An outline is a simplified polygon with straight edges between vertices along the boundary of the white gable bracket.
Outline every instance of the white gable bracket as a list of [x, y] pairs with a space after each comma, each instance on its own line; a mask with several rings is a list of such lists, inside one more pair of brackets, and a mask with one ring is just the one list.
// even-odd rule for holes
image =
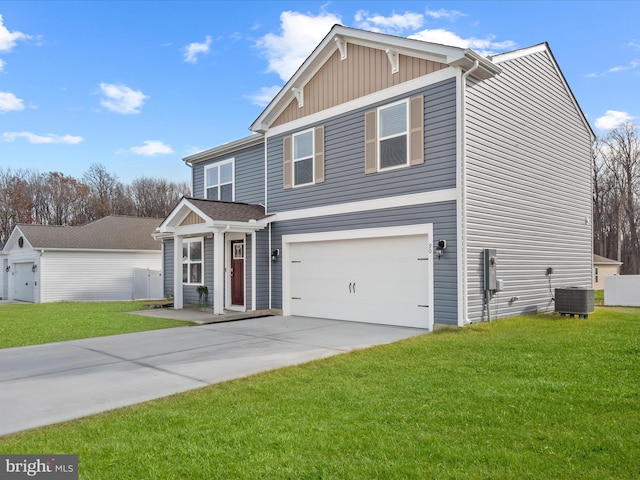
[[291, 89], [296, 98], [298, 102], [298, 107], [300, 108], [304, 106], [304, 98], [303, 89], [301, 88], [294, 87]]
[[399, 69], [399, 56], [397, 51], [390, 49], [386, 49], [385, 52], [387, 54], [391, 67], [391, 73], [393, 74], [398, 73]]
[[347, 58], [347, 43], [342, 37], [336, 36], [334, 39], [337, 45], [341, 55], [341, 60], [346, 60]]

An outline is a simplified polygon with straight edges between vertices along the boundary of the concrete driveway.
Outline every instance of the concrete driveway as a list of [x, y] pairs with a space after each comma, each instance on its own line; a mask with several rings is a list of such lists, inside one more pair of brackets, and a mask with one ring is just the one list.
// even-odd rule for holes
[[274, 316], [226, 323], [168, 329], [0, 350], [0, 435], [64, 421], [150, 400], [265, 371], [297, 364], [379, 344], [383, 344], [426, 333], [426, 330], [409, 328], [299, 317]]

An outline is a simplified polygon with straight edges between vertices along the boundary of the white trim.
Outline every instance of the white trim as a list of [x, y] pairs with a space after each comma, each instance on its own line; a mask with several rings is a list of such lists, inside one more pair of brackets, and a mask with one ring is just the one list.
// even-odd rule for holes
[[329, 119], [369, 105], [387, 100], [391, 97], [402, 95], [451, 78], [455, 78], [459, 73], [460, 69], [456, 67], [449, 67], [430, 74], [393, 86], [336, 106], [272, 128], [265, 132], [265, 138], [267, 138], [328, 120]]
[[[291, 302], [290, 267], [291, 262], [290, 253], [291, 243], [330, 241], [354, 239], [382, 238], [415, 235], [427, 235], [429, 244], [429, 251], [433, 252], [433, 223], [402, 226], [384, 227], [312, 233], [283, 235], [282, 240], [282, 299], [283, 315], [291, 315]], [[432, 332], [434, 321], [434, 280], [432, 254], [428, 262], [429, 299], [428, 330]]]
[[496, 64], [529, 55], [542, 52], [547, 51], [547, 46], [543, 43], [540, 44], [496, 55], [491, 57], [492, 62]]
[[257, 296], [256, 289], [257, 284], [256, 277], [256, 255], [257, 235], [255, 231], [250, 234], [251, 238], [251, 273], [252, 271], [251, 280], [251, 293], [252, 291], [251, 300], [251, 310], [256, 310], [256, 300]]
[[[200, 263], [201, 269], [201, 281], [196, 283], [190, 283], [190, 268], [187, 272], [188, 281], [184, 282], [182, 279], [182, 267], [180, 270], [179, 275], [183, 286], [184, 285], [193, 285], [200, 286], [205, 284], [205, 246], [204, 237], [200, 236], [201, 237], [195, 237], [183, 238], [182, 245], [187, 244], [199, 242], [201, 246], [201, 258], [199, 262], [195, 261], [191, 261], [190, 256], [190, 250], [188, 245], [187, 250], [189, 256], [186, 263], [189, 265], [194, 264]], [[181, 254], [181, 267], [185, 264], [184, 258]]]
[[[230, 183], [232, 187], [232, 199], [229, 201], [235, 201], [235, 157], [230, 158], [210, 164], [205, 166], [203, 170], [203, 179], [204, 193], [203, 197], [206, 199], [223, 201], [222, 198], [212, 199], [208, 199], [208, 189], [214, 186], [218, 186], [218, 195], [220, 198], [220, 190], [223, 185], [227, 185]], [[231, 182], [221, 183], [220, 170], [221, 166], [231, 164]], [[218, 171], [218, 183], [215, 185], [208, 185], [207, 180], [207, 171], [212, 169], [217, 167]]]
[[456, 80], [457, 111], [456, 116], [456, 174], [458, 190], [456, 206], [457, 218], [457, 242], [458, 246], [457, 265], [457, 311], [458, 309], [457, 322], [458, 326], [462, 326], [467, 323], [468, 315], [468, 304], [466, 294], [467, 289], [466, 278], [467, 265], [466, 264], [466, 253], [464, 250], [466, 247], [466, 210], [464, 190], [466, 189], [465, 163], [466, 161], [464, 144], [465, 138], [463, 130], [465, 127], [464, 116], [465, 102], [462, 83], [466, 81], [463, 77], [463, 75], [459, 75]]
[[271, 217], [271, 221], [282, 221], [311, 218], [368, 211], [375, 210], [417, 205], [453, 201], [458, 200], [457, 188], [452, 188], [428, 192], [424, 192], [393, 197], [382, 198], [318, 207], [314, 207], [277, 213]]

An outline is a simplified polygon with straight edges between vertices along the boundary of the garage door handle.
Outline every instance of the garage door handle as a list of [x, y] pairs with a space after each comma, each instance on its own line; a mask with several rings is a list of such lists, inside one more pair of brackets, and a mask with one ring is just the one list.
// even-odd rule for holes
[[356, 284], [354, 281], [353, 286], [353, 292], [355, 295], [356, 291]]
[[349, 293], [352, 293], [352, 283], [349, 283]]

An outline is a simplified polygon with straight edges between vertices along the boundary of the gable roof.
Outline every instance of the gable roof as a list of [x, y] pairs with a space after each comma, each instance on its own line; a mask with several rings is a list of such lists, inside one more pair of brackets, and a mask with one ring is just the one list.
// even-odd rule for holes
[[593, 264], [601, 264], [618, 265], [622, 265], [622, 262], [604, 257], [596, 254], [593, 254]]
[[183, 197], [211, 219], [222, 221], [247, 222], [251, 220], [260, 220], [269, 216], [265, 212], [265, 207], [261, 205], [251, 204], [236, 202], [229, 202], [210, 200], [197, 199], [189, 197]]
[[345, 52], [342, 58], [346, 58], [346, 44], [352, 44], [364, 46], [384, 51], [389, 55], [401, 55], [434, 61], [451, 66], [459, 67], [465, 70], [472, 68], [478, 61], [478, 68], [474, 70], [473, 75], [480, 79], [486, 79], [500, 73], [501, 69], [488, 59], [469, 49], [443, 45], [402, 37], [350, 28], [339, 25], [334, 25], [331, 30], [284, 86], [250, 127], [253, 132], [265, 132], [277, 117], [296, 96], [296, 92], [301, 91], [314, 75], [337, 49]]
[[591, 126], [583, 112], [555, 58], [548, 43], [544, 41], [543, 43], [536, 45], [492, 56], [491, 59], [494, 63], [499, 64], [507, 61], [541, 52], [546, 52], [554, 67], [576, 110], [580, 116], [582, 121], [589, 132], [593, 140], [595, 140], [596, 136]]
[[[160, 223], [162, 219], [124, 216], [108, 216], [82, 226], [50, 226], [23, 224], [17, 225], [12, 236], [22, 234], [34, 249], [79, 249], [102, 250], [161, 250], [161, 244], [153, 239], [152, 234]], [[12, 243], [10, 238], [7, 245]]]

